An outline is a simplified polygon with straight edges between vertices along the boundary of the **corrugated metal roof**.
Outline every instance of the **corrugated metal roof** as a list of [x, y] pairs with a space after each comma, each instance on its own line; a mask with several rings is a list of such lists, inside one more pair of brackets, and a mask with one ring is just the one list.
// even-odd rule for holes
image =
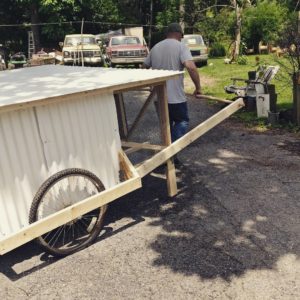
[[174, 76], [183, 73], [178, 71], [153, 70], [141, 69], [123, 69], [78, 67], [51, 65], [37, 67], [27, 68], [8, 71], [0, 72], [0, 108], [8, 105], [24, 103], [39, 100], [46, 99], [50, 97], [56, 97], [74, 93], [89, 91], [97, 89], [104, 89], [110, 87], [121, 88], [119, 87], [131, 83], [138, 83], [155, 79], [162, 80], [167, 77]]

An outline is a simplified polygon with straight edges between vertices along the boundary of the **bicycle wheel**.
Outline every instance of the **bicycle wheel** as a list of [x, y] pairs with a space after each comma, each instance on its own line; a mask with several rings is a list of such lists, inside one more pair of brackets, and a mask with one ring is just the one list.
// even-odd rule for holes
[[[87, 170], [73, 168], [61, 171], [48, 178], [41, 186], [34, 198], [30, 209], [29, 218], [29, 223], [35, 222], [76, 203], [102, 191], [105, 189], [99, 178]], [[108, 205], [105, 205], [81, 216], [37, 238], [37, 242], [49, 253], [55, 256], [65, 256], [73, 253], [90, 245], [99, 234], [102, 228], [103, 220]]]

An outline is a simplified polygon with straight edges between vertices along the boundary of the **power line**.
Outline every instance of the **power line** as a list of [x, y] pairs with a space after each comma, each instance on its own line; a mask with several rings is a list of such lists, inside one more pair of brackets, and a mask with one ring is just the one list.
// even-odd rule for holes
[[[70, 24], [70, 25], [74, 24], [78, 24], [82, 22], [83, 21], [67, 21], [63, 22], [54, 22], [32, 23], [12, 24], [0, 24], [0, 27], [25, 27], [38, 26], [51, 25], [55, 25]], [[127, 26], [131, 26], [154, 27], [164, 27], [166, 26], [161, 26], [145, 24], [124, 23], [120, 22], [116, 23], [110, 22], [104, 22], [88, 21], [84, 21], [84, 23], [96, 24], [107, 25], [115, 25], [122, 26], [126, 25]]]
[[[53, 25], [57, 25], [70, 24], [68, 25], [80, 24], [83, 22], [81, 21], [66, 21], [62, 22], [50, 22], [32, 23], [12, 24], [0, 24], [0, 28], [19, 27], [23, 27], [40, 26]], [[89, 24], [107, 25], [120, 26], [136, 26], [152, 28], [159, 29], [166, 28], [167, 26], [160, 25], [140, 24], [133, 23], [111, 22], [106, 22], [88, 21], [84, 21], [84, 23]], [[256, 18], [258, 17], [252, 16], [248, 16], [245, 18]], [[195, 28], [197, 27], [191, 26], [186, 26], [186, 28]], [[264, 17], [267, 19], [273, 19], [273, 17]]]

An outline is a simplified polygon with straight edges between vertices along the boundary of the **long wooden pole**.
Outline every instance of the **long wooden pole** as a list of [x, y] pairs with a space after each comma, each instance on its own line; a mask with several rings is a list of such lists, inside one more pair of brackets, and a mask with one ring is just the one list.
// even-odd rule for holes
[[200, 99], [211, 100], [225, 103], [231, 103], [234, 101], [230, 100], [224, 99], [211, 96], [205, 95], [201, 95], [203, 94], [199, 95], [196, 97]]
[[137, 168], [138, 174], [142, 177], [146, 175], [180, 151], [197, 139], [211, 129], [217, 125], [244, 106], [244, 102], [242, 98], [240, 98], [235, 101], [196, 127], [179, 139], [174, 142], [163, 150], [158, 153], [151, 158], [147, 160]]
[[[157, 87], [156, 86], [158, 104], [158, 108], [160, 123], [161, 136], [163, 145], [168, 146], [172, 144], [171, 137], [168, 107], [167, 93], [166, 88], [166, 83]], [[167, 159], [161, 162], [162, 163], [167, 162], [167, 168], [166, 172], [167, 180], [168, 195], [171, 197], [176, 195], [178, 191], [177, 189], [176, 174], [174, 163], [172, 159]], [[160, 165], [158, 163], [157, 167]]]

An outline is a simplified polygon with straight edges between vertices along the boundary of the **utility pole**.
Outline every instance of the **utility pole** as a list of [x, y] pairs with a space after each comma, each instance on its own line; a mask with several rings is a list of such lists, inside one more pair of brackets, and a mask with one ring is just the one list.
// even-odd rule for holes
[[83, 38], [82, 34], [83, 35], [84, 19], [83, 17], [81, 24], [81, 57], [82, 67], [84, 67], [84, 62], [83, 47]]
[[150, 3], [150, 9], [149, 24], [148, 39], [148, 44], [149, 50], [151, 46], [152, 32], [152, 27], [153, 11], [153, 0], [151, 0]]

